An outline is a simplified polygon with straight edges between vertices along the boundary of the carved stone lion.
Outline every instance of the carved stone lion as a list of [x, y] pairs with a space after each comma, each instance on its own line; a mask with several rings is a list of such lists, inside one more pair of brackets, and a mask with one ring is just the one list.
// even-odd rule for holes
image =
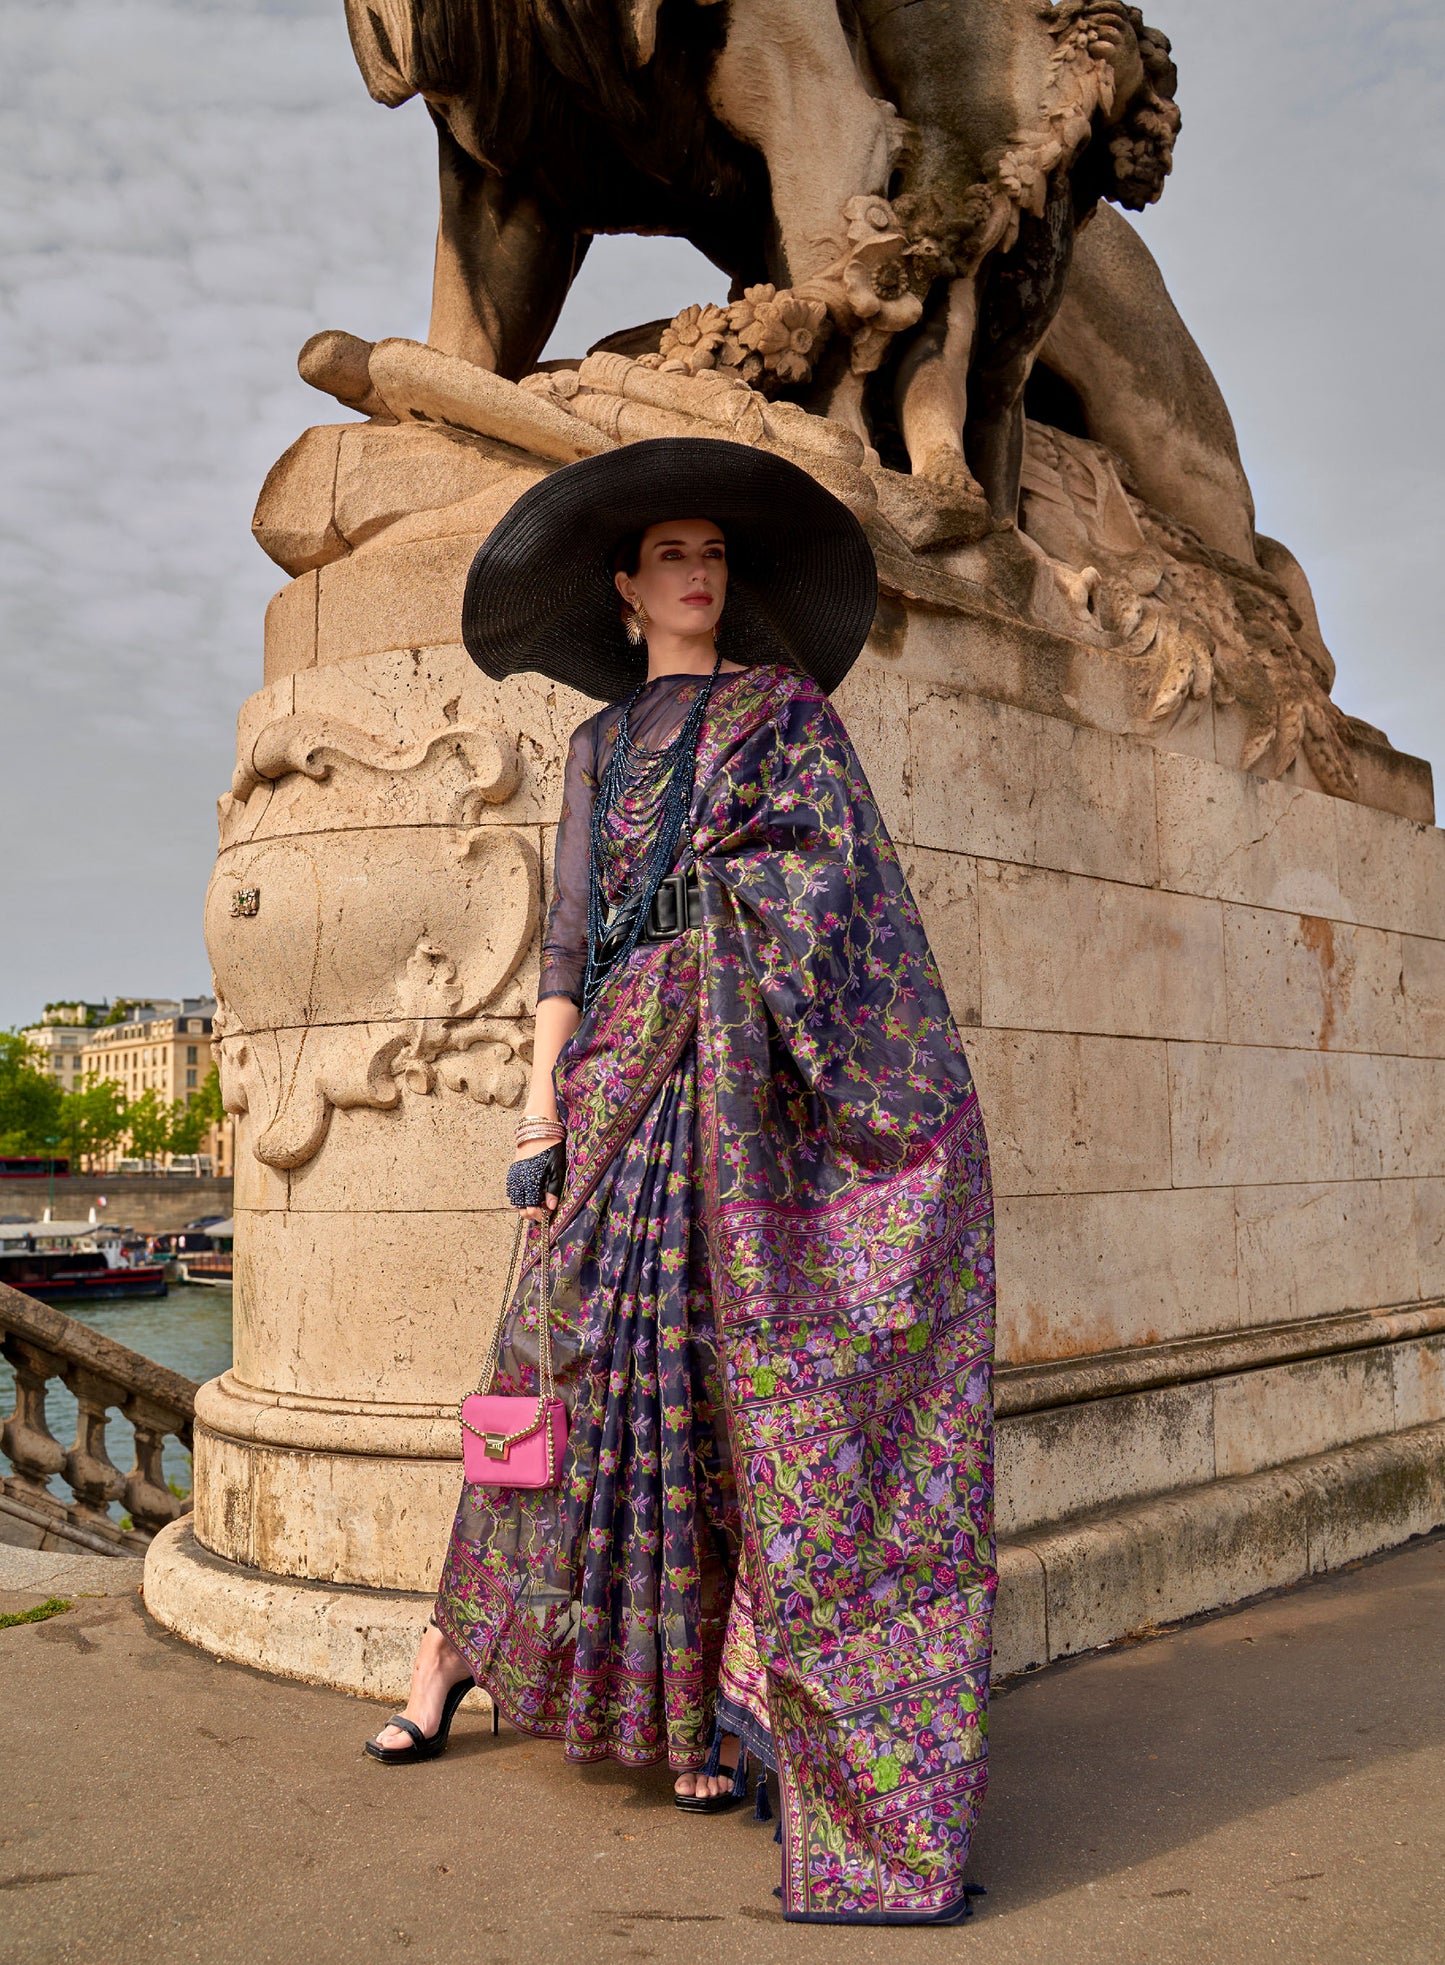
[[371, 94], [389, 105], [421, 93], [439, 129], [442, 203], [430, 344], [516, 380], [534, 366], [592, 237], [598, 232], [668, 232], [689, 238], [731, 277], [729, 306], [687, 309], [655, 344], [665, 363], [730, 367], [770, 395], [787, 391], [865, 436], [899, 433], [914, 472], [941, 493], [939, 535], [976, 536], [1017, 507], [1024, 382], [1064, 289], [1074, 232], [1102, 196], [1141, 206], [1160, 194], [1178, 124], [1167, 42], [1118, 0], [911, 0], [862, 0], [842, 12], [831, 0], [698, 0], [660, 12], [660, 0], [562, 0], [346, 0], [354, 47]]

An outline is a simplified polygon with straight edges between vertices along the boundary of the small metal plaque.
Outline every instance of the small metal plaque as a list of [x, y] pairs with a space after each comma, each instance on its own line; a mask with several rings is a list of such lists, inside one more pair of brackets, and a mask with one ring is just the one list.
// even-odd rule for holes
[[505, 1460], [507, 1456], [507, 1444], [504, 1436], [486, 1435], [484, 1441], [484, 1449], [486, 1457], [498, 1460]]
[[260, 894], [259, 887], [236, 889], [231, 899], [230, 912], [232, 917], [255, 917], [259, 910]]

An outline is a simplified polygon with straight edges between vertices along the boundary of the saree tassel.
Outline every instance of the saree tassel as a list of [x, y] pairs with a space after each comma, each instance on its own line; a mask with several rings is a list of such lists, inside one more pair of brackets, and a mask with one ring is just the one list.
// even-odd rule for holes
[[760, 1765], [757, 1778], [754, 1813], [754, 1819], [759, 1822], [765, 1822], [773, 1817], [767, 1787], [767, 1769]]

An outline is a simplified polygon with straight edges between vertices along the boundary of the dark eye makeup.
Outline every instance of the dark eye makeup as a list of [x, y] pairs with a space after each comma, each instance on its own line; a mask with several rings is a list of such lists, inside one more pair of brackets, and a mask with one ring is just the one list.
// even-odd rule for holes
[[[681, 556], [684, 549], [679, 542], [660, 542], [656, 549], [659, 560], [675, 559]], [[704, 546], [703, 551], [705, 557], [721, 560], [725, 557], [725, 549], [722, 542], [709, 542]]]

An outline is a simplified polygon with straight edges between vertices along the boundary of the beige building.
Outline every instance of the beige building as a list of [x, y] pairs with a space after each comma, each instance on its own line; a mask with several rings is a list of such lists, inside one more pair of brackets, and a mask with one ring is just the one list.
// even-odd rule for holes
[[82, 1053], [92, 1034], [91, 1026], [99, 1022], [107, 1013], [108, 1005], [77, 1002], [46, 1004], [41, 1023], [24, 1031], [30, 1049], [41, 1066], [50, 1073], [63, 1091], [75, 1091], [83, 1081]]
[[[212, 1066], [212, 1020], [215, 1010], [214, 998], [156, 999], [131, 1005], [122, 1021], [85, 1031], [78, 1083], [92, 1076], [118, 1082], [130, 1101], [153, 1089], [162, 1099], [189, 1104], [195, 1099]], [[211, 1156], [216, 1174], [230, 1174], [232, 1164], [231, 1125], [229, 1119], [205, 1138], [200, 1151]]]
[[82, 1056], [84, 1047], [92, 1033], [84, 1029], [51, 1025], [47, 1023], [25, 1030], [28, 1045], [38, 1064], [52, 1076], [63, 1091], [75, 1090], [83, 1081]]

